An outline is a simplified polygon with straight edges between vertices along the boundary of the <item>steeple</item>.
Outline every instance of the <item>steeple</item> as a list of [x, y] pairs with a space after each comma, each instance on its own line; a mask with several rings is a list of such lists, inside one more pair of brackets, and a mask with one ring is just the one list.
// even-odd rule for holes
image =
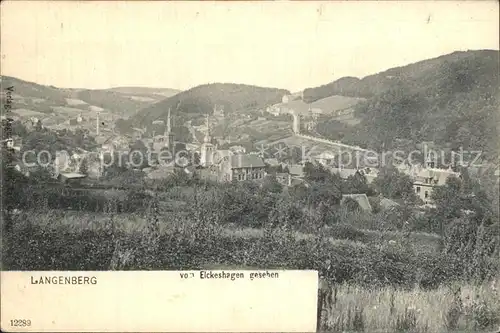
[[200, 162], [202, 166], [207, 167], [213, 164], [214, 147], [213, 146], [210, 142], [211, 141], [210, 132], [209, 116], [207, 113], [206, 118], [206, 124], [207, 128], [203, 144], [201, 145], [200, 158]]
[[167, 120], [165, 130], [165, 136], [168, 136], [171, 132], [171, 108], [169, 108], [168, 111]]

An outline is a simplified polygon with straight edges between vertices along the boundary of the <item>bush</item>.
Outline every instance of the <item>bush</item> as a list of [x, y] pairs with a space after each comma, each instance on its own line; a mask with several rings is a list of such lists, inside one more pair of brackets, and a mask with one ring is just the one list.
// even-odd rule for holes
[[[263, 237], [254, 238], [232, 237], [211, 226], [213, 217], [200, 215], [200, 224], [184, 221], [166, 233], [158, 234], [151, 242], [151, 228], [142, 230], [125, 232], [106, 225], [84, 230], [75, 230], [61, 226], [43, 227], [35, 224], [35, 218], [28, 216], [24, 221], [15, 221], [13, 230], [4, 235], [4, 268], [8, 270], [107, 270], [112, 266], [118, 269], [150, 270], [155, 269], [201, 269], [210, 265], [218, 264], [238, 266], [245, 262], [247, 266], [290, 269], [314, 269], [320, 271], [337, 283], [353, 281], [365, 286], [384, 285], [412, 285], [417, 282], [416, 273], [420, 266], [424, 270], [422, 284], [428, 287], [436, 286], [455, 277], [460, 270], [446, 255], [418, 256], [403, 248], [385, 248], [342, 240], [331, 241], [323, 237], [297, 240], [292, 233], [281, 229], [272, 229]], [[346, 226], [338, 226], [346, 238], [362, 237], [362, 233]], [[121, 266], [116, 264], [122, 256], [127, 258]], [[149, 219], [151, 225], [155, 219], [154, 212]], [[165, 223], [160, 219], [158, 223]]]
[[327, 227], [323, 230], [325, 235], [336, 239], [342, 239], [354, 241], [366, 242], [370, 238], [362, 231], [357, 229], [349, 224], [334, 224]]

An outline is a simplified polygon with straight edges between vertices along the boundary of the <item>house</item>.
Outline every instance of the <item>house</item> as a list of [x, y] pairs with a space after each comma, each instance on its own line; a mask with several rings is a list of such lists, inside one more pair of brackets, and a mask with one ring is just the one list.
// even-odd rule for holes
[[335, 154], [328, 152], [322, 152], [322, 153], [314, 157], [315, 162], [316, 162], [324, 166], [328, 166], [332, 165], [335, 160], [336, 157]]
[[356, 201], [359, 205], [359, 206], [363, 211], [370, 212], [372, 211], [372, 208], [368, 198], [365, 194], [343, 194], [342, 196], [341, 205], [344, 204], [347, 198], [350, 198]]
[[277, 105], [268, 106], [266, 109], [266, 113], [267, 112], [274, 116], [279, 116], [281, 113], [281, 108], [279, 106], [279, 104]]
[[368, 167], [356, 169], [352, 168], [339, 168], [333, 167], [328, 169], [334, 174], [338, 174], [340, 178], [344, 180], [349, 178], [350, 176], [361, 175], [365, 177], [367, 184], [371, 184], [373, 181], [378, 175], [378, 169]]
[[86, 175], [79, 173], [59, 173], [58, 178], [59, 181], [65, 184], [70, 185], [78, 185], [80, 184], [82, 179], [86, 178]]
[[231, 181], [235, 180], [239, 181], [250, 180], [262, 180], [266, 175], [266, 165], [260, 156], [248, 154], [241, 154], [237, 155], [225, 156], [218, 164], [213, 166], [212, 171], [218, 174], [218, 179], [221, 181]]
[[450, 177], [454, 176], [455, 177], [460, 178], [460, 173], [454, 172], [451, 168], [445, 169], [428, 168], [424, 168], [418, 172], [414, 179], [413, 187], [417, 196], [426, 204], [431, 202], [431, 196], [434, 188], [438, 186], [442, 186], [446, 184], [446, 180]]
[[305, 175], [304, 170], [304, 166], [300, 164], [294, 164], [290, 165], [287, 165], [288, 172], [292, 177], [297, 178], [303, 178]]

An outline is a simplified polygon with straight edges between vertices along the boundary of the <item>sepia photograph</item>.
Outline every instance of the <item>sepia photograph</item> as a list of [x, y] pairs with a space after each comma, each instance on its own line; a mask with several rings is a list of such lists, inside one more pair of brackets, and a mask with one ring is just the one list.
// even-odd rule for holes
[[[11, 302], [3, 302], [2, 330], [17, 331], [57, 328], [63, 331], [93, 330], [124, 331], [132, 307], [149, 308], [140, 293], [164, 295], [161, 287], [187, 297], [199, 306], [178, 305], [177, 312], [162, 315], [158, 304], [150, 315], [138, 310], [132, 331], [286, 331], [345, 332], [401, 333], [500, 332], [500, 235], [499, 186], [500, 180], [499, 3], [495, 1], [152, 1], [8, 1], [1, 2], [1, 272], [2, 294], [10, 292]], [[103, 299], [85, 307], [112, 311], [124, 292], [131, 296], [120, 312], [86, 327], [76, 311], [58, 301], [67, 292], [72, 302], [90, 302], [85, 292]], [[39, 304], [39, 309], [69, 311], [59, 319], [11, 309], [21, 304]], [[197, 280], [188, 288], [184, 280]], [[160, 324], [155, 319], [171, 315]], [[212, 320], [203, 311], [214, 312]]]

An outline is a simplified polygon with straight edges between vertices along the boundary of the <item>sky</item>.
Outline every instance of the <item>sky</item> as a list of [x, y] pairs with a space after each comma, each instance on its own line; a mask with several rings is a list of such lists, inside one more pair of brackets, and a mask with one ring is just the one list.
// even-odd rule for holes
[[232, 2], [54, 1], [11, 1], [1, 1], [1, 74], [43, 84], [69, 88], [107, 88], [121, 86], [163, 87], [185, 90], [200, 84], [216, 82], [232, 82], [287, 89], [293, 92], [328, 83], [344, 76], [362, 77], [387, 69], [461, 50], [499, 49], [498, 1], [421, 1], [381, 2], [369, 1], [341, 2], [288, 1], [266, 2]]

